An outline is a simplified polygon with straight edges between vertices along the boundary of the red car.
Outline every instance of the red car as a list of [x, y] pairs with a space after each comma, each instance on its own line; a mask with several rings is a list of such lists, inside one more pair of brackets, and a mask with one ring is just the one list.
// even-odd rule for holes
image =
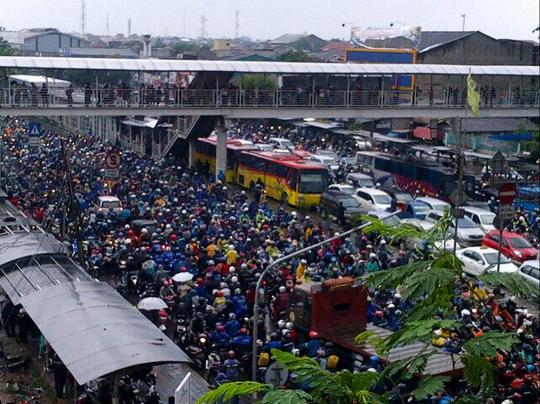
[[[502, 236], [503, 240], [501, 249], [501, 253], [512, 260], [521, 263], [528, 260], [536, 260], [539, 251], [533, 247], [524, 237], [517, 233], [507, 231], [503, 231]], [[499, 230], [493, 230], [485, 235], [482, 241], [482, 245], [498, 250], [499, 246], [500, 234]]]

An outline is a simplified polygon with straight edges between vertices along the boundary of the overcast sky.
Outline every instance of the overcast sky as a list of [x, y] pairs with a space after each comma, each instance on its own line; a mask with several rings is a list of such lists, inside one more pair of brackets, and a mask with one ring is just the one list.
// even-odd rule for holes
[[[110, 33], [127, 33], [127, 21], [130, 16], [132, 20], [132, 32], [141, 33], [148, 32], [154, 35], [176, 35], [199, 36], [201, 29], [201, 15], [207, 16], [206, 31], [210, 37], [233, 37], [235, 30], [235, 11], [239, 11], [240, 35], [260, 39], [273, 38], [284, 33], [313, 33], [327, 39], [335, 37], [348, 38], [350, 26], [342, 27], [342, 23], [353, 23], [358, 26], [385, 27], [392, 22], [402, 22], [408, 25], [419, 25], [424, 30], [461, 30], [462, 19], [461, 14], [466, 13], [466, 30], [479, 30], [497, 38], [536, 39], [531, 31], [539, 25], [539, 0], [183, 0], [86, 0], [87, 32], [106, 34], [106, 15], [109, 15]], [[81, 11], [81, 0], [0, 0], [0, 25], [12, 30], [33, 27], [54, 27], [67, 31], [80, 31]]]

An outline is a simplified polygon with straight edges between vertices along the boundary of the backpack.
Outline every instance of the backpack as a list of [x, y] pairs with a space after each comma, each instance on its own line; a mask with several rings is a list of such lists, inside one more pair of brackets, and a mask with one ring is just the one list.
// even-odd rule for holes
[[262, 352], [259, 356], [258, 361], [257, 363], [259, 367], [265, 367], [269, 365], [270, 359], [269, 354], [266, 352]]

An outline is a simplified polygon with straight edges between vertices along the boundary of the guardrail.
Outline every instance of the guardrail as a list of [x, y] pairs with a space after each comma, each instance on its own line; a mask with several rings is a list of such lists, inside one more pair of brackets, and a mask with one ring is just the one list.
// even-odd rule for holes
[[[23, 108], [50, 107], [93, 107], [109, 108], [113, 107], [192, 108], [255, 108], [259, 107], [284, 108], [318, 108], [405, 107], [463, 107], [466, 103], [466, 92], [457, 90], [440, 92], [397, 91], [325, 90], [309, 91], [281, 89], [277, 90], [208, 90], [186, 89], [179, 90], [147, 88], [143, 90], [126, 88], [73, 88], [73, 92], [62, 89], [54, 89], [49, 92], [40, 89], [19, 86], [14, 88], [0, 89], [0, 105]], [[480, 106], [486, 108], [519, 107], [538, 107], [540, 103], [539, 91], [517, 91], [515, 92], [494, 92], [482, 96]]]

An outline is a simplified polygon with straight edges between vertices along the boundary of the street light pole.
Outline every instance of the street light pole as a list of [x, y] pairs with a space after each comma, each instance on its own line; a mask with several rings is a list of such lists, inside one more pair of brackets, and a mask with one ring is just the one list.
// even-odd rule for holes
[[[299, 250], [274, 261], [266, 267], [260, 275], [257, 281], [255, 291], [254, 314], [252, 337], [252, 380], [256, 382], [257, 376], [257, 349], [258, 327], [259, 307], [258, 303], [259, 299], [259, 292], [263, 279], [270, 270], [287, 261], [293, 258], [308, 252], [319, 247], [330, 243], [335, 240], [345, 237], [361, 230], [372, 224], [372, 222], [367, 222], [363, 224], [341, 233], [331, 238], [327, 239]], [[398, 210], [389, 215], [384, 219], [396, 215], [402, 211]]]

